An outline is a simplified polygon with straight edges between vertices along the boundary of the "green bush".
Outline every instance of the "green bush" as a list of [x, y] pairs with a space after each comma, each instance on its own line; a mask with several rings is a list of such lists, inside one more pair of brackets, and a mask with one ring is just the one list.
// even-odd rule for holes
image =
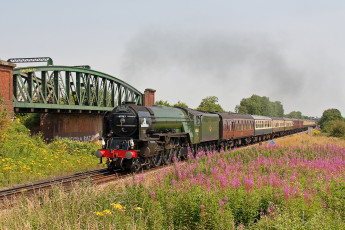
[[5, 107], [3, 105], [2, 101], [2, 97], [0, 94], [0, 136], [3, 131], [7, 128], [10, 121], [9, 116], [9, 114]]
[[324, 111], [322, 116], [319, 122], [319, 124], [323, 132], [329, 133], [330, 129], [335, 121], [341, 120], [339, 121], [344, 121], [344, 119], [341, 114], [339, 110], [337, 109], [328, 109]]
[[345, 137], [345, 121], [338, 120], [338, 121], [333, 122], [332, 126], [330, 128], [330, 136], [339, 137]]
[[20, 119], [21, 123], [25, 125], [25, 127], [31, 130], [32, 129], [40, 125], [40, 114], [36, 113], [17, 113], [15, 116]]

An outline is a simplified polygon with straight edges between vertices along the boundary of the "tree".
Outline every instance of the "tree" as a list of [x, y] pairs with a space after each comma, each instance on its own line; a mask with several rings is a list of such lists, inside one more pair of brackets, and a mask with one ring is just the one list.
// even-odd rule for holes
[[301, 112], [299, 111], [294, 111], [290, 112], [290, 113], [285, 115], [285, 117], [290, 118], [302, 119], [303, 117]]
[[188, 108], [187, 104], [183, 102], [181, 102], [180, 99], [176, 104], [172, 105], [176, 107]]
[[285, 116], [284, 115], [284, 110], [283, 106], [280, 101], [274, 101], [276, 102], [272, 102], [273, 112], [274, 110], [274, 116], [281, 117]]
[[337, 120], [343, 121], [344, 119], [341, 114], [341, 113], [338, 109], [334, 109], [328, 109], [324, 111], [322, 116], [319, 122], [321, 129], [325, 132], [329, 132], [331, 127], [335, 121], [339, 121]]
[[162, 105], [170, 107], [172, 106], [168, 103], [168, 101], [159, 100], [155, 102], [155, 105]]
[[243, 98], [240, 103], [240, 105], [237, 105], [235, 109], [236, 112], [240, 113], [256, 115], [271, 116], [275, 116], [282, 117], [284, 114], [284, 110], [282, 105], [280, 101], [271, 102], [268, 97], [263, 96], [263, 97], [254, 94], [249, 98]]
[[205, 98], [204, 98], [197, 109], [197, 110], [206, 111], [212, 111], [225, 112], [221, 106], [217, 103], [218, 101], [218, 97], [214, 96], [209, 96]]

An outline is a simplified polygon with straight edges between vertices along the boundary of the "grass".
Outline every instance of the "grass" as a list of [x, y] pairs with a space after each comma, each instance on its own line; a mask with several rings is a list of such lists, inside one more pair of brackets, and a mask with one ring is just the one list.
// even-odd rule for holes
[[275, 140], [276, 144], [280, 145], [284, 147], [300, 146], [307, 147], [311, 147], [317, 145], [336, 145], [341, 147], [345, 147], [345, 140], [340, 138], [326, 136], [320, 133], [316, 134], [318, 135], [309, 136], [311, 135], [306, 134], [290, 136], [285, 137], [281, 139]]
[[87, 143], [65, 140], [57, 140], [49, 144], [45, 143], [42, 137], [38, 135], [32, 137], [29, 130], [21, 123], [19, 119], [14, 120], [16, 121], [10, 123], [7, 128], [0, 131], [0, 187], [4, 187], [20, 183], [25, 183], [41, 179], [68, 174], [81, 171], [104, 167], [104, 165], [99, 165], [99, 160], [92, 154], [101, 146], [97, 143]]
[[5, 229], [172, 229], [345, 229], [345, 147], [337, 140], [327, 138], [302, 135], [297, 140], [292, 137], [291, 141], [285, 140], [285, 146], [264, 146], [219, 153], [208, 153], [200, 152], [195, 158], [190, 156], [189, 160], [183, 164], [178, 162], [168, 169], [161, 170], [158, 174], [144, 175], [134, 175], [132, 180], [125, 182], [122, 186], [112, 183], [106, 186], [94, 187], [88, 183], [76, 184], [71, 192], [65, 192], [58, 187], [40, 194], [30, 200], [23, 197], [19, 202], [19, 206], [12, 209], [0, 212], [0, 226]]

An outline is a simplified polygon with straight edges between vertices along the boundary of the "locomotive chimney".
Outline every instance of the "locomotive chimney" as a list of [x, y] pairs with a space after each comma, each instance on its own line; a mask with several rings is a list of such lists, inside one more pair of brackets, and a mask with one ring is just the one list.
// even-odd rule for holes
[[156, 90], [150, 88], [146, 88], [148, 89], [145, 89], [144, 94], [144, 106], [152, 106], [155, 102], [155, 94]]

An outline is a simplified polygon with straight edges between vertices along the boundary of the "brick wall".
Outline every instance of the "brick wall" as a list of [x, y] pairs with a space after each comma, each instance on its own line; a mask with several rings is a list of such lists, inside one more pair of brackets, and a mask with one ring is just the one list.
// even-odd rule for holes
[[3, 105], [4, 104], [11, 115], [12, 118], [14, 114], [13, 109], [13, 69], [16, 65], [12, 63], [7, 62], [0, 60], [0, 93], [2, 97], [3, 101]]
[[84, 141], [88, 141], [99, 140], [102, 135], [102, 122], [103, 114], [42, 114], [40, 124], [40, 130], [43, 134], [46, 141], [51, 142], [55, 137], [62, 138], [66, 138], [71, 140]]

